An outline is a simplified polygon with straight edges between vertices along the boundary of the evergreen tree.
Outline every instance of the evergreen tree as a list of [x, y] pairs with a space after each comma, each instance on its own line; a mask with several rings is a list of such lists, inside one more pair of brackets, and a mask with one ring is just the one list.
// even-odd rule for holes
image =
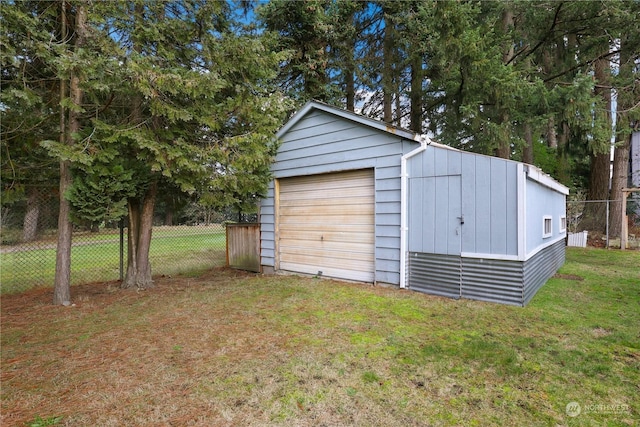
[[332, 103], [340, 94], [335, 92], [329, 84], [331, 78], [328, 74], [330, 37], [333, 27], [328, 11], [331, 2], [327, 0], [302, 0], [293, 2], [285, 0], [272, 0], [258, 8], [257, 13], [267, 30], [275, 32], [279, 34], [278, 50], [290, 52], [290, 57], [282, 66], [279, 80], [284, 91], [300, 104], [312, 99]]
[[58, 5], [41, 2], [24, 2], [11, 3], [0, 2], [0, 14], [2, 18], [0, 84], [0, 146], [2, 151], [0, 173], [2, 185], [2, 207], [8, 207], [26, 199], [27, 205], [23, 221], [23, 241], [35, 240], [41, 214], [41, 203], [49, 195], [58, 191], [55, 184], [59, 176], [58, 164], [38, 143], [44, 139], [57, 138], [59, 121], [57, 113], [59, 101], [58, 94], [58, 80], [55, 69], [50, 66], [49, 61], [52, 56], [52, 34], [57, 34], [60, 29], [57, 21]]
[[[60, 138], [49, 132], [39, 138], [49, 154], [61, 162], [61, 201], [55, 303], [64, 303], [70, 299], [69, 284], [71, 236], [71, 218], [96, 222], [121, 216], [125, 206], [129, 217], [127, 274], [122, 287], [144, 287], [152, 285], [149, 251], [156, 194], [176, 190], [223, 205], [235, 203], [243, 208], [266, 191], [270, 162], [276, 147], [272, 136], [291, 106], [273, 85], [277, 66], [287, 57], [274, 48], [274, 41], [268, 33], [259, 36], [243, 32], [240, 25], [230, 21], [230, 3], [199, 0], [147, 2], [91, 2], [62, 0], [56, 3], [28, 2], [6, 5], [11, 19], [9, 32], [14, 50], [3, 55], [3, 64], [12, 62], [13, 68], [3, 71], [3, 87], [17, 88], [24, 83], [26, 90], [3, 92], [5, 111], [12, 119], [3, 130], [3, 136], [18, 127], [19, 116], [41, 112], [51, 122], [59, 122]], [[54, 78], [49, 87], [39, 92], [37, 79], [24, 79], [20, 71], [36, 61]], [[19, 53], [20, 40], [24, 36], [36, 38], [27, 54]], [[53, 101], [47, 104], [46, 92]], [[26, 102], [19, 100], [32, 95]]]
[[[115, 28], [118, 42], [117, 59], [123, 64], [117, 98], [123, 100], [124, 112], [118, 119], [93, 120], [97, 129], [96, 152], [104, 155], [114, 150], [121, 156], [106, 155], [109, 165], [131, 172], [128, 201], [129, 228], [128, 233], [128, 265], [123, 287], [146, 287], [152, 285], [151, 268], [148, 258], [155, 202], [158, 192], [177, 187], [185, 193], [202, 194], [205, 200], [212, 200], [211, 193], [220, 204], [243, 202], [253, 194], [265, 192], [271, 156], [275, 154], [272, 134], [280, 123], [287, 105], [270, 84], [278, 64], [284, 57], [271, 51], [265, 45], [269, 39], [238, 35], [232, 31], [227, 3], [192, 0], [148, 3], [111, 3], [113, 21], [104, 24], [104, 28]], [[98, 164], [101, 160], [100, 155], [94, 155]]]

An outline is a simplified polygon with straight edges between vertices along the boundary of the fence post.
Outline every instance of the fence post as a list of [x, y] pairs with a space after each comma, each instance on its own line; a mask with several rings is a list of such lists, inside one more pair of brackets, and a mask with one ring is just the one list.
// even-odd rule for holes
[[626, 250], [628, 233], [627, 227], [628, 225], [628, 221], [626, 213], [626, 205], [628, 192], [623, 189], [622, 194], [622, 198], [621, 221], [621, 229], [620, 238], [621, 250]]
[[121, 283], [124, 278], [124, 271], [123, 273], [124, 265], [124, 218], [120, 218], [119, 229], [120, 234], [119, 239], [119, 269], [120, 277], [119, 279]]
[[606, 202], [606, 248], [609, 249], [610, 245], [609, 233], [610, 209], [610, 200], [607, 199]]

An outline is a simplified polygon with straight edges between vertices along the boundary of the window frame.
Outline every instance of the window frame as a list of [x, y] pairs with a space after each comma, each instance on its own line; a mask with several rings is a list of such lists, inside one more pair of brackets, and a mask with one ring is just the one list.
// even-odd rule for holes
[[[542, 237], [544, 238], [548, 238], [552, 236], [553, 234], [553, 217], [550, 215], [545, 215], [543, 216], [542, 227]], [[547, 233], [547, 221], [549, 221], [549, 225], [548, 229], [549, 231]]]
[[565, 233], [566, 231], [566, 215], [562, 215], [559, 219], [559, 232], [561, 233]]

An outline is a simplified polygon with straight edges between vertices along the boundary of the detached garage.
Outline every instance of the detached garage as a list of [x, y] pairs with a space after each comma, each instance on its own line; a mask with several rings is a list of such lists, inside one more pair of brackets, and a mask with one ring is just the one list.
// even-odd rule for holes
[[565, 200], [568, 190], [533, 166], [457, 150], [431, 142], [423, 137], [350, 112], [311, 101], [277, 132], [281, 145], [272, 168], [274, 179], [261, 205], [261, 264], [264, 272], [290, 272], [364, 282], [389, 284], [431, 294], [525, 305], [564, 262]]

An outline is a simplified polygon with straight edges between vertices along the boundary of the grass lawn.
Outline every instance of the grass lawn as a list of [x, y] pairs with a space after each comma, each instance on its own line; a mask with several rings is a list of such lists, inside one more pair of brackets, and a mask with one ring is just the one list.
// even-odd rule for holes
[[[152, 241], [149, 256], [154, 274], [163, 275], [190, 274], [226, 264], [226, 241], [225, 230], [219, 225], [191, 227], [185, 226], [163, 227], [154, 227]], [[15, 251], [6, 250], [0, 254], [0, 294], [20, 292], [37, 287], [52, 287], [54, 282], [56, 256], [55, 241], [30, 243], [29, 248]], [[119, 234], [115, 232], [105, 233], [75, 233], [73, 240], [74, 245], [71, 252], [71, 276], [72, 284], [119, 279], [120, 255]], [[124, 261], [126, 269], [126, 235], [125, 235]]]
[[456, 301], [413, 292], [295, 276], [262, 276], [218, 268], [196, 277], [158, 278], [156, 288], [141, 292], [121, 291], [114, 282], [73, 287], [74, 307], [50, 306], [51, 291], [37, 290], [28, 293], [2, 296], [1, 377], [1, 425], [135, 426], [261, 426], [265, 425], [330, 426], [344, 425], [381, 426], [463, 425], [468, 426], [547, 426], [638, 425], [640, 418], [640, 252], [569, 248], [566, 263], [556, 278], [551, 279], [525, 308], [463, 300]]

